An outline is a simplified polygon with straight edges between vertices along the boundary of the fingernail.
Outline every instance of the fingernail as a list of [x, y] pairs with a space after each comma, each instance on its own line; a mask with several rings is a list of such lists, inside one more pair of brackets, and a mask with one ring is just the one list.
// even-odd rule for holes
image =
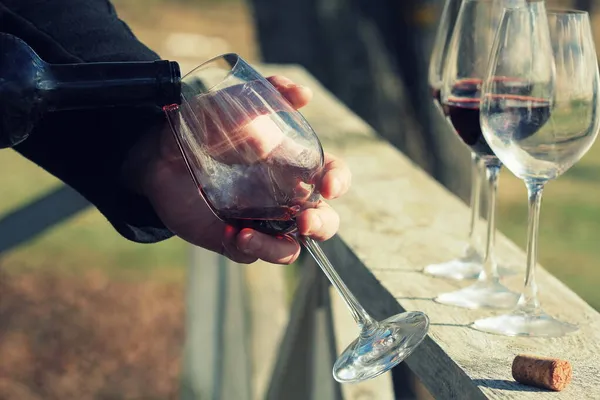
[[261, 240], [253, 234], [248, 234], [245, 239], [245, 244], [241, 250], [246, 254], [255, 254], [262, 246]]

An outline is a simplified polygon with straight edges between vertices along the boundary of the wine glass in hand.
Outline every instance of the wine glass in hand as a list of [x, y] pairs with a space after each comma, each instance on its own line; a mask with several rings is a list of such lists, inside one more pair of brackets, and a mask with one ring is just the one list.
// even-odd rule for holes
[[[480, 199], [483, 168], [479, 155], [475, 152], [471, 152], [471, 190], [470, 203], [471, 215], [468, 238], [468, 243], [463, 255], [459, 258], [442, 263], [429, 265], [424, 268], [424, 272], [430, 275], [460, 280], [477, 278], [482, 269], [482, 257], [480, 253], [480, 242], [477, 228], [480, 212]], [[445, 62], [459, 10], [462, 0], [446, 0], [442, 13], [429, 64], [429, 83], [435, 106], [445, 118], [448, 110], [441, 102], [441, 91]]]
[[[494, 252], [495, 240], [495, 205], [499, 175], [502, 164], [491, 149], [482, 135], [479, 116], [481, 82], [485, 75], [491, 47], [503, 10], [503, 6], [522, 4], [523, 1], [463, 0], [459, 13], [447, 56], [442, 89], [442, 102], [448, 110], [448, 118], [457, 134], [472, 151], [480, 157], [485, 166], [488, 190], [487, 231], [483, 264], [483, 268], [476, 283], [460, 290], [439, 295], [435, 300], [440, 303], [475, 309], [480, 308], [496, 308], [500, 309], [513, 308], [519, 296], [501, 284]], [[526, 94], [530, 89], [526, 83], [506, 77], [499, 76], [494, 78], [499, 84], [517, 95]]]
[[182, 79], [182, 101], [180, 106], [167, 107], [165, 111], [191, 175], [199, 191], [217, 217], [228, 224], [233, 236], [241, 230], [252, 230], [272, 235], [287, 241], [297, 240], [309, 251], [346, 303], [361, 330], [359, 337], [345, 350], [335, 363], [333, 372], [335, 379], [341, 382], [357, 382], [375, 377], [395, 366], [410, 354], [427, 334], [429, 321], [426, 315], [419, 312], [409, 312], [397, 315], [380, 322], [373, 320], [345, 285], [315, 241], [304, 234], [305, 230], [300, 224], [317, 208], [323, 206], [319, 192], [324, 166], [323, 150], [318, 138], [308, 123], [272, 85], [236, 54], [226, 54], [205, 63]]
[[[545, 313], [540, 306], [535, 278], [539, 216], [543, 188], [548, 181], [557, 178], [577, 162], [590, 148], [597, 136], [600, 122], [598, 113], [599, 77], [596, 53], [588, 13], [579, 11], [550, 11], [546, 14], [543, 1], [536, 1], [523, 8], [506, 10], [493, 51], [487, 78], [483, 87], [481, 117], [484, 135], [494, 152], [513, 173], [526, 183], [529, 202], [529, 218], [526, 274], [524, 288], [516, 308], [512, 313], [476, 321], [473, 326], [478, 330], [512, 336], [559, 336], [577, 330], [576, 326], [558, 320]], [[514, 96], [489, 78], [498, 75], [518, 77], [530, 83], [532, 91], [530, 96]]]

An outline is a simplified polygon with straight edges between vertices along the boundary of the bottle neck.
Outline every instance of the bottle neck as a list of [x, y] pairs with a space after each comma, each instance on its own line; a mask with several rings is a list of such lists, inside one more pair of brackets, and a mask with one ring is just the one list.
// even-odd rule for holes
[[167, 105], [180, 103], [181, 83], [181, 75], [179, 65], [175, 62], [164, 60], [149, 62], [121, 62], [99, 63], [65, 64], [47, 64], [44, 72], [37, 86], [49, 112], [53, 111], [134, 105], [154, 105], [162, 107]]

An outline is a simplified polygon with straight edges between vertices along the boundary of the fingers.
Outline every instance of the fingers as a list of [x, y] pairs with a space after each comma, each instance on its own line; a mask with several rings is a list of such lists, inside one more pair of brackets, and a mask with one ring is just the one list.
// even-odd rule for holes
[[295, 109], [301, 108], [308, 104], [312, 98], [313, 94], [309, 88], [295, 84], [292, 80], [283, 76], [272, 76], [266, 79], [288, 100]]
[[[223, 242], [223, 254], [238, 263], [252, 263], [258, 259], [277, 264], [291, 264], [297, 259], [300, 253], [300, 245], [293, 238], [286, 236], [272, 236], [250, 229], [243, 229], [239, 232], [234, 228], [228, 226]], [[321, 241], [330, 239], [338, 230], [340, 222], [338, 214], [326, 203], [321, 200], [315, 208], [307, 209], [298, 214], [296, 218], [299, 234]]]
[[243, 264], [250, 264], [258, 260], [258, 257], [248, 253], [238, 248], [236, 243], [239, 230], [230, 225], [226, 225], [224, 231], [222, 241], [222, 245], [220, 253], [235, 262]]
[[[235, 238], [231, 238], [226, 255], [235, 261], [243, 263], [250, 263], [258, 259], [277, 264], [288, 264], [295, 261], [300, 251], [300, 247], [296, 241], [286, 237], [273, 237], [246, 228], [237, 234]], [[329, 240], [339, 229], [340, 220], [338, 215], [327, 203], [320, 201], [315, 208], [306, 209], [298, 214], [296, 218], [299, 233], [320, 241]], [[330, 199], [336, 198], [347, 192], [351, 183], [351, 172], [343, 161], [330, 154], [325, 154], [325, 165], [321, 180], [318, 186], [323, 197]]]
[[327, 199], [333, 199], [339, 197], [347, 192], [351, 184], [351, 172], [350, 170], [344, 161], [330, 154], [325, 153], [325, 163], [323, 172], [319, 186], [319, 190], [322, 196]]
[[[302, 151], [294, 140], [290, 140], [285, 132], [288, 124], [275, 114], [280, 111], [292, 112], [292, 108], [299, 108], [307, 104], [312, 96], [312, 92], [308, 89], [297, 85], [285, 77], [277, 76], [268, 79], [287, 101], [283, 101], [273, 94], [272, 88], [258, 85], [249, 87], [238, 85], [214, 92], [209, 95], [195, 98], [193, 104], [182, 107], [180, 112], [191, 129], [197, 130], [206, 151], [216, 160], [225, 164], [251, 164], [265, 158], [276, 148], [280, 147], [284, 141], [294, 146], [289, 150], [298, 153]], [[287, 156], [294, 157], [294, 153]], [[299, 124], [299, 120], [293, 122]]]
[[278, 264], [290, 264], [296, 260], [300, 253], [300, 245], [293, 239], [286, 236], [271, 236], [249, 229], [243, 229], [238, 233], [235, 241], [236, 249], [242, 254], [250, 258], [252, 257], [261, 259], [268, 262]]
[[322, 241], [330, 239], [338, 230], [340, 222], [339, 216], [327, 203], [320, 201], [316, 208], [307, 209], [298, 214], [296, 217], [298, 228], [298, 232], [302, 235], [310, 237], [316, 240]]

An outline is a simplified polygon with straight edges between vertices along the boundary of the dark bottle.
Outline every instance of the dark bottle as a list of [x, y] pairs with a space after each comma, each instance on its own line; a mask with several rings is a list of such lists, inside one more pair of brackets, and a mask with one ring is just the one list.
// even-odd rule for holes
[[27, 138], [37, 122], [43, 114], [54, 111], [132, 105], [151, 105], [162, 106], [180, 103], [181, 83], [181, 75], [179, 66], [176, 62], [161, 60], [150, 62], [126, 62], [63, 64], [50, 64], [45, 62], [22, 40], [12, 35], [0, 33], [0, 148], [13, 147]]

